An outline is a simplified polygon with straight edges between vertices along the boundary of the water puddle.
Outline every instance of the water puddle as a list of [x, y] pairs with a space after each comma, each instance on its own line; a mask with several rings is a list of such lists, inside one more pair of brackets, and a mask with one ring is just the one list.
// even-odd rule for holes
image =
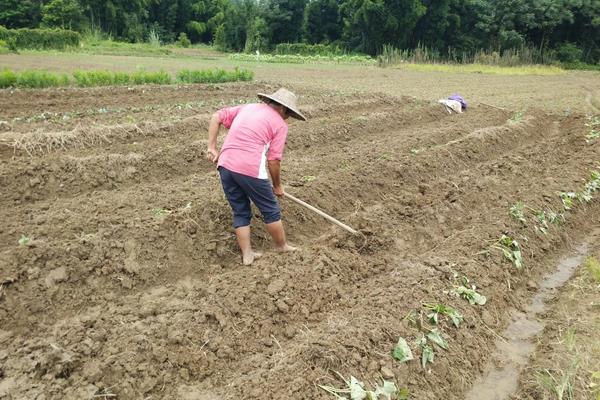
[[[545, 311], [547, 307], [546, 302], [556, 290], [565, 284], [573, 274], [578, 266], [583, 262], [588, 250], [588, 242], [577, 248], [575, 254], [561, 261], [555, 272], [544, 277], [536, 294], [524, 312], [514, 312], [510, 324], [502, 336], [506, 340], [497, 340], [492, 360], [482, 378], [478, 379], [466, 396], [465, 400], [507, 400], [511, 394], [517, 390], [518, 380], [521, 371], [527, 364], [530, 355], [535, 348], [534, 338], [544, 329], [544, 322], [537, 319], [537, 315]], [[500, 365], [495, 364], [494, 361], [500, 361]]]

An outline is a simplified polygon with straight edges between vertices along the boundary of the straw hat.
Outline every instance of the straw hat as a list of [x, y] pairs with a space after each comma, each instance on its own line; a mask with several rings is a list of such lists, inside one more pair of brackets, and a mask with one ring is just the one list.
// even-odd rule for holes
[[290, 91], [284, 88], [281, 88], [271, 95], [260, 93], [256, 95], [262, 100], [268, 99], [282, 105], [287, 108], [290, 112], [292, 117], [299, 119], [306, 122], [306, 117], [298, 110], [296, 102], [297, 102], [297, 96]]

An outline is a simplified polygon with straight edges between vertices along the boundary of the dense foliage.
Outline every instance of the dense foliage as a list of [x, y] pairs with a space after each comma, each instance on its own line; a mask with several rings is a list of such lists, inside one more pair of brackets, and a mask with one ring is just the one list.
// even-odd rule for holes
[[10, 49], [64, 49], [68, 47], [75, 47], [79, 45], [81, 38], [79, 33], [73, 31], [60, 29], [30, 29], [26, 28], [14, 29], [6, 29], [0, 25], [0, 40], [4, 41]]
[[534, 48], [542, 56], [547, 52], [566, 62], [580, 62], [597, 63], [600, 59], [600, 0], [296, 0], [0, 0], [0, 24], [10, 28], [35, 28], [39, 27], [66, 28], [78, 31], [99, 30], [115, 38], [132, 42], [147, 41], [152, 34], [164, 43], [176, 41], [183, 32], [192, 43], [214, 43], [222, 49], [249, 52], [272, 50], [280, 43], [332, 44], [348, 51], [379, 54], [385, 44], [400, 49], [429, 48], [444, 56], [463, 53], [473, 54], [480, 49], [501, 52], [508, 49]]

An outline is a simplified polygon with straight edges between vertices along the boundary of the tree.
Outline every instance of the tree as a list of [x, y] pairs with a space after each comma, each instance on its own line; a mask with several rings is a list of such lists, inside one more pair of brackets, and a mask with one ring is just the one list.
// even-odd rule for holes
[[264, 7], [261, 8], [261, 14], [269, 27], [271, 32], [270, 42], [273, 44], [284, 43], [292, 43], [299, 42], [301, 38], [302, 23], [304, 15], [304, 10], [308, 0], [267, 0]]
[[83, 21], [83, 9], [77, 0], [51, 0], [49, 3], [42, 7], [42, 25], [52, 28], [73, 29], [78, 30], [80, 29]]
[[342, 24], [339, 7], [337, 0], [312, 0], [305, 8], [302, 29], [302, 37], [309, 43], [313, 44], [336, 41], [341, 38], [342, 28]]
[[38, 2], [34, 2], [30, 0], [0, 0], [0, 25], [13, 29], [27, 27], [33, 28], [38, 26], [40, 18], [40, 7]]

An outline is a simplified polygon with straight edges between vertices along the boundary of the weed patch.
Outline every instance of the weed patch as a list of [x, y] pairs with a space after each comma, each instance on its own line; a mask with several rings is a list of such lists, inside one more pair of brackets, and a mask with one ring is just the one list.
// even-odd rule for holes
[[234, 71], [227, 71], [223, 69], [217, 68], [212, 70], [182, 70], [177, 75], [177, 81], [184, 83], [218, 83], [240, 81], [251, 81], [254, 77], [253, 72], [249, 70], [236, 68]]

